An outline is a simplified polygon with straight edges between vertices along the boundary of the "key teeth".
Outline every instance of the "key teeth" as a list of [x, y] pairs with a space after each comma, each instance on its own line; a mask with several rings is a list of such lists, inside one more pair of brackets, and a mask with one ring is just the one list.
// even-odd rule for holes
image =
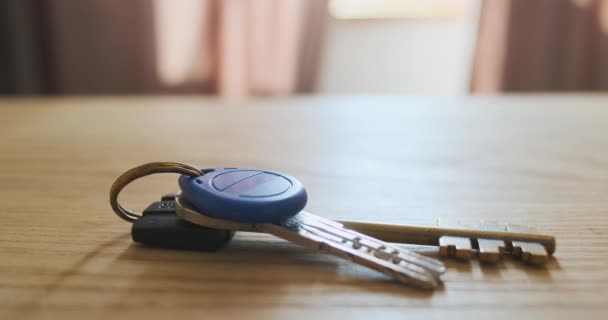
[[[544, 265], [549, 259], [549, 255], [545, 247], [538, 243], [533, 242], [517, 241], [512, 241], [512, 254], [517, 257], [521, 259], [523, 262], [534, 265]], [[508, 231], [519, 232], [534, 233], [538, 233], [537, 229], [533, 227], [529, 226], [520, 225], [514, 224], [507, 224], [506, 227]]]
[[[509, 246], [508, 245], [507, 241], [494, 239], [490, 239], [478, 238], [477, 240], [478, 257], [481, 262], [494, 264], [497, 263], [503, 259], [505, 253], [505, 249]], [[479, 224], [475, 228], [479, 230], [483, 230], [506, 231], [506, 225], [499, 223], [495, 221], [490, 221], [480, 220]]]
[[[443, 244], [440, 245], [439, 253], [441, 257], [456, 258], [454, 259], [462, 260], [466, 261], [472, 258], [472, 247], [464, 247], [454, 244], [448, 243], [446, 239]], [[468, 240], [468, 238], [462, 238]]]
[[[478, 257], [481, 262], [493, 263], [497, 263], [502, 260], [506, 252], [528, 264], [537, 265], [544, 265], [549, 259], [549, 254], [546, 248], [540, 242], [511, 241], [488, 238], [468, 238], [448, 235], [439, 237], [439, 256], [444, 257], [453, 258], [461, 260], [469, 260], [472, 256], [472, 249], [477, 249]], [[493, 221], [487, 221], [481, 220], [475, 228], [481, 230], [523, 233], [537, 233], [535, 228], [529, 226], [525, 226], [512, 224], [504, 224]], [[448, 227], [460, 228], [463, 223], [447, 223]], [[441, 220], [437, 223], [443, 227], [446, 226], [445, 220]]]
[[518, 258], [522, 261], [529, 264], [536, 265], [542, 265], [549, 261], [548, 255], [544, 248], [540, 245], [536, 243], [518, 242], [513, 248], [513, 255]]
[[[440, 248], [439, 252], [441, 257], [449, 257], [465, 261], [472, 259], [472, 246], [471, 239], [465, 237], [449, 236], [443, 236], [439, 238], [439, 244]], [[440, 219], [438, 219], [438, 226], [459, 228], [463, 227], [461, 222], [452, 222]]]

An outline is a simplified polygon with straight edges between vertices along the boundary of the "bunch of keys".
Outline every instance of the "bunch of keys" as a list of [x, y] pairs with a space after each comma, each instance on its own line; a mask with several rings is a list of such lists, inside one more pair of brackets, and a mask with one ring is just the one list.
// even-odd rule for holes
[[[401, 282], [425, 289], [434, 289], [441, 283], [441, 275], [447, 270], [441, 261], [412, 252], [390, 242], [415, 244], [440, 245], [440, 253], [445, 256], [468, 257], [474, 246], [487, 261], [494, 261], [506, 250], [518, 254], [522, 259], [535, 264], [542, 264], [555, 249], [555, 240], [553, 236], [515, 231], [500, 231], [495, 226], [473, 229], [391, 225], [346, 221], [337, 222], [303, 211], [307, 198], [306, 190], [296, 178], [276, 172], [252, 169], [222, 168], [201, 170], [185, 164], [169, 162], [157, 162], [140, 166], [128, 171], [117, 179], [111, 189], [110, 200], [112, 207], [119, 217], [134, 223], [132, 234], [134, 241], [154, 246], [209, 251], [221, 249], [231, 240], [235, 231], [264, 232], [317, 251], [331, 254], [379, 271]], [[181, 190], [179, 194], [165, 197], [145, 210], [143, 216], [122, 207], [118, 202], [118, 194], [130, 182], [140, 177], [159, 172], [173, 172], [182, 174], [178, 181]]]

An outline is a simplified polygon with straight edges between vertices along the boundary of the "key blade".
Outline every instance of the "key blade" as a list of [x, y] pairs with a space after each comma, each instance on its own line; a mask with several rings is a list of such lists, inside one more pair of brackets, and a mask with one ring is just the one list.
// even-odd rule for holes
[[[421, 267], [432, 273], [434, 277], [438, 279], [446, 270], [445, 266], [442, 262], [413, 252], [366, 235], [343, 227], [342, 225], [331, 220], [320, 217], [313, 214], [302, 212], [297, 216], [300, 216], [306, 224], [318, 227], [334, 236], [337, 236], [365, 247], [383, 255], [388, 255], [387, 258], [395, 260], [400, 259], [407, 263]], [[377, 251], [381, 249], [383, 251]]]
[[314, 234], [305, 230], [306, 229], [293, 226], [288, 228], [282, 225], [265, 224], [264, 231], [279, 237], [308, 248], [312, 250], [332, 254], [356, 263], [379, 271], [403, 283], [413, 285], [419, 288], [432, 290], [438, 286], [438, 282], [430, 273], [422, 273], [399, 266], [360, 251], [340, 243], [334, 242], [319, 234]]
[[[409, 262], [413, 260], [406, 250], [386, 244], [382, 249], [376, 248], [370, 250], [362, 245], [356, 245], [356, 239], [365, 240], [366, 239], [349, 236], [347, 237], [333, 230], [337, 225], [327, 226], [320, 222], [324, 219], [310, 214], [299, 214], [279, 224], [261, 224], [260, 227], [266, 232], [314, 250], [332, 254], [379, 271], [396, 279], [401, 282], [413, 285], [420, 288], [432, 289], [437, 287], [440, 280], [438, 275], [426, 268]], [[403, 253], [402, 257], [394, 253]], [[347, 229], [341, 229], [348, 234]]]
[[[366, 250], [375, 257], [385, 261], [388, 261], [398, 265], [405, 263], [405, 267], [412, 271], [416, 272], [422, 275], [428, 275], [429, 271], [424, 268], [404, 260], [397, 256], [395, 252], [389, 252], [385, 250], [388, 248], [375, 248], [367, 246], [363, 248], [364, 244], [361, 242], [366, 241], [355, 238], [356, 239], [351, 245], [353, 249], [357, 250], [364, 249]], [[350, 240], [332, 235], [333, 234], [322, 228], [315, 227], [310, 225], [303, 224], [295, 227], [296, 228], [300, 228], [304, 231], [314, 235], [325, 240], [332, 240], [336, 243], [342, 243], [347, 244]]]

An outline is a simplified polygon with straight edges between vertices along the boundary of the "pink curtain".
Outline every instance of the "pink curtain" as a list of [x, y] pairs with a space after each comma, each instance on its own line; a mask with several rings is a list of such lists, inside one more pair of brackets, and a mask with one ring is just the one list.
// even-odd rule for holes
[[471, 91], [477, 93], [486, 93], [524, 91], [571, 91], [604, 90], [608, 89], [608, 0], [522, 0], [496, 1], [484, 0], [482, 4], [478, 38], [471, 87]]
[[[322, 30], [325, 19], [325, 1], [280, 0], [248, 1], [235, 0], [215, 1], [183, 0], [179, 2], [168, 0], [156, 0], [157, 17], [159, 28], [160, 75], [169, 85], [192, 84], [208, 82], [218, 94], [225, 96], [242, 97], [253, 95], [283, 95], [296, 92], [313, 90], [320, 50]], [[188, 17], [190, 23], [183, 18]]]
[[[79, 94], [86, 93], [104, 94], [111, 93], [179, 92], [208, 93], [231, 97], [245, 97], [253, 95], [283, 95], [314, 90], [326, 16], [326, 0], [271, 0], [255, 1], [233, 0], [131, 0], [126, 2], [121, 0], [9, 0], [1, 6], [5, 12], [0, 15], [13, 16], [17, 11], [29, 13], [36, 25], [28, 36], [36, 45], [29, 45], [37, 50], [30, 55], [41, 61], [39, 71], [26, 70], [28, 75], [35, 74], [45, 83], [43, 93]], [[17, 47], [25, 35], [21, 35], [13, 40], [0, 43], [0, 49], [5, 46], [17, 53], [24, 52], [23, 48]], [[19, 70], [14, 70], [13, 78], [19, 78]]]
[[288, 94], [293, 92], [310, 90], [315, 74], [306, 74], [316, 69], [319, 57], [320, 33], [325, 11], [322, 1], [279, 0], [251, 1], [228, 0], [222, 2], [220, 15], [221, 19], [219, 35], [219, 77], [218, 90], [220, 94], [228, 96], [244, 96], [254, 94]]

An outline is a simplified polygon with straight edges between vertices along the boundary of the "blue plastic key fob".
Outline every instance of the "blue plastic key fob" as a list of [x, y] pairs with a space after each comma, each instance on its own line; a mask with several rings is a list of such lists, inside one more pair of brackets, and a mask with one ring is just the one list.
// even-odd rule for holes
[[179, 183], [183, 198], [195, 207], [200, 212], [211, 217], [247, 223], [275, 223], [295, 215], [303, 209], [307, 201], [307, 193], [302, 184], [294, 178], [284, 174], [265, 170], [233, 168], [218, 168], [204, 170], [205, 174], [199, 177], [192, 177], [184, 175], [180, 176]]

